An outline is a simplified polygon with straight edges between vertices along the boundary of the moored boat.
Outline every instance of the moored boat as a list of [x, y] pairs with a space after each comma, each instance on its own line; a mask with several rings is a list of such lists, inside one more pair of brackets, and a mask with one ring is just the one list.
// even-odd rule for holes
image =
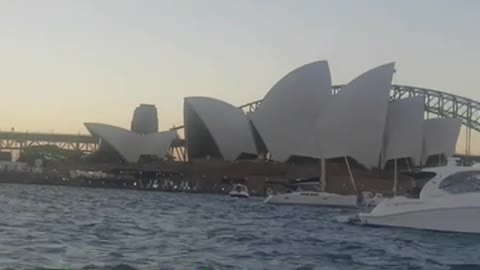
[[247, 186], [246, 186], [242, 184], [234, 184], [233, 187], [232, 191], [229, 192], [229, 195], [233, 197], [242, 198], [248, 198], [250, 197]]

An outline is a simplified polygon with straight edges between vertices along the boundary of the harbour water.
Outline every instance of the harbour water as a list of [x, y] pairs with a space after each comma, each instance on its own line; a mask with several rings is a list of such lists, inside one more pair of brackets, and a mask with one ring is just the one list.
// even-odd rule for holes
[[271, 269], [279, 270], [302, 269], [359, 269], [363, 270], [384, 269], [446, 269], [459, 270], [480, 269], [480, 236], [401, 229], [364, 227], [339, 222], [338, 217], [354, 214], [351, 210], [296, 206], [264, 205], [261, 198], [235, 199], [221, 195], [152, 192], [111, 189], [94, 189], [74, 187], [23, 185], [0, 184], [0, 269], [153, 269], [171, 270], [250, 269], [254, 270]]

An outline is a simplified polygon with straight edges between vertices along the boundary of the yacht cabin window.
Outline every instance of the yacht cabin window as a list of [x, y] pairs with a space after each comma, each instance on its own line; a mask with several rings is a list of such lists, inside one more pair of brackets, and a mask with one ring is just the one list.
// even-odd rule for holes
[[480, 192], [480, 171], [466, 171], [464, 172], [459, 172], [447, 177], [440, 183], [439, 187], [440, 189], [452, 194], [459, 194], [473, 192]]

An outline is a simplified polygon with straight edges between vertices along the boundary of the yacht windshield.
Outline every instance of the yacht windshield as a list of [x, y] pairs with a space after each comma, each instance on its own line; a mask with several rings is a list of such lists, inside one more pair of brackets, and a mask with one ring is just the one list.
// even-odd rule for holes
[[414, 180], [415, 181], [415, 185], [419, 187], [423, 187], [428, 181], [437, 175], [435, 172], [425, 171], [421, 171], [410, 175]]
[[468, 171], [456, 173], [446, 178], [440, 183], [439, 188], [449, 193], [456, 194], [466, 193], [473, 192], [480, 192], [480, 171]]
[[426, 183], [427, 182], [431, 179], [436, 176], [436, 173], [427, 171], [419, 171], [421, 172], [411, 173], [405, 173], [405, 175], [410, 176], [413, 180], [413, 186], [407, 192], [406, 196], [410, 198], [419, 198], [419, 193], [420, 195], [421, 190]]

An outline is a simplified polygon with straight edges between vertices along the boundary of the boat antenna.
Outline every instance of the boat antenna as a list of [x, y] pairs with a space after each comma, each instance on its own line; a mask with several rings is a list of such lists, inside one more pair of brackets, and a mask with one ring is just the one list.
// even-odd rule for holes
[[348, 156], [344, 156], [345, 161], [350, 178], [355, 193], [358, 194], [358, 191], [356, 185], [351, 169], [348, 158], [346, 157]]
[[325, 192], [327, 182], [326, 175], [326, 160], [323, 158], [322, 157], [320, 161], [321, 163], [321, 175], [320, 179], [321, 189], [322, 192]]
[[397, 158], [395, 158], [394, 161], [394, 185], [393, 190], [394, 196], [397, 196], [398, 180], [397, 169], [398, 171], [397, 164]]
[[406, 165], [409, 172], [410, 171], [411, 172], [412, 171], [412, 167], [410, 166], [410, 162], [409, 158], [406, 158], [405, 161], [406, 161]]

